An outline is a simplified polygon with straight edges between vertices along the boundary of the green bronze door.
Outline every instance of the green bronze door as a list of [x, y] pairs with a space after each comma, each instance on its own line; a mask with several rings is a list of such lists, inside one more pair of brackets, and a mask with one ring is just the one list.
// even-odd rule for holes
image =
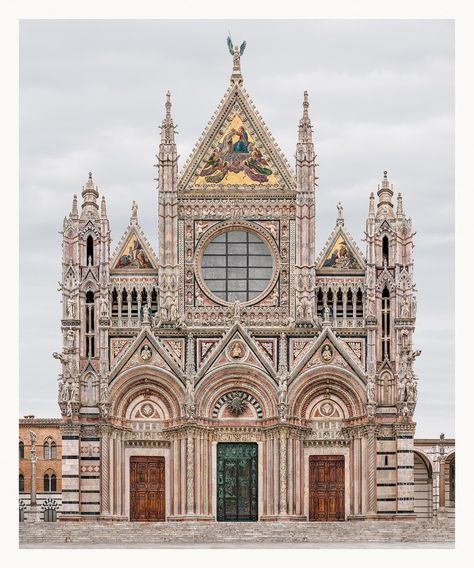
[[258, 521], [258, 445], [254, 443], [217, 443], [217, 521]]

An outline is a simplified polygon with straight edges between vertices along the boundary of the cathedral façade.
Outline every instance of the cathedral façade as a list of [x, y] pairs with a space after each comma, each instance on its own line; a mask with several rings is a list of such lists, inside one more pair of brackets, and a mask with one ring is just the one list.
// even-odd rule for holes
[[129, 225], [113, 252], [105, 203], [90, 174], [79, 205], [76, 197], [62, 227], [62, 352], [53, 354], [62, 363], [58, 397], [62, 418], [62, 517], [126, 519], [138, 521], [196, 520], [239, 521], [389, 519], [414, 518], [414, 413], [417, 397], [417, 377], [412, 366], [419, 353], [412, 344], [416, 315], [412, 225], [404, 210], [401, 193], [396, 198], [385, 171], [376, 193], [369, 196], [364, 255], [345, 228], [342, 205], [338, 205], [334, 229], [320, 253], [315, 250], [316, 158], [307, 92], [298, 129], [294, 170], [287, 162], [243, 86], [240, 61], [244, 46], [230, 46], [234, 65], [228, 90], [180, 174], [170, 94], [166, 98], [157, 163], [159, 236], [156, 252], [140, 228], [137, 204], [133, 203]]

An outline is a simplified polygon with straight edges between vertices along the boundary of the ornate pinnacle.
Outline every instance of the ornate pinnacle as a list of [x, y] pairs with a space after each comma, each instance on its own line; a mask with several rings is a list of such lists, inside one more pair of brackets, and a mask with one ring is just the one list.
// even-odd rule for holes
[[374, 204], [375, 200], [374, 193], [372, 192], [370, 193], [369, 202], [369, 216], [374, 216], [375, 211], [375, 207]]
[[102, 196], [101, 203], [101, 216], [102, 218], [106, 218], [107, 217], [106, 204], [105, 198], [106, 197]]
[[94, 182], [92, 176], [92, 172], [89, 172], [88, 177], [86, 184], [83, 188], [82, 194], [83, 200], [82, 209], [91, 207], [95, 209], [98, 209], [97, 201], [96, 201], [99, 195], [97, 188], [94, 186]]
[[[377, 194], [379, 199], [378, 204], [379, 211], [381, 208], [381, 206], [388, 206], [391, 212], [393, 207], [392, 203], [393, 191], [387, 177], [387, 171], [383, 171], [383, 180], [379, 185]], [[386, 207], [382, 207], [383, 211], [388, 213], [388, 209]], [[393, 215], [393, 212], [390, 214]]]
[[303, 115], [299, 122], [298, 141], [300, 143], [312, 143], [312, 126], [308, 111], [309, 107], [308, 92], [304, 90], [303, 111]]
[[75, 193], [73, 197], [72, 210], [72, 218], [77, 218], [78, 216], [77, 196]]
[[401, 193], [398, 193], [397, 200], [397, 216], [400, 217], [404, 217], [403, 202]]
[[175, 128], [171, 114], [171, 107], [172, 107], [170, 90], [166, 92], [165, 112], [165, 117], [162, 122], [161, 129], [161, 142], [165, 144], [173, 144], [175, 141], [174, 136], [175, 132]]

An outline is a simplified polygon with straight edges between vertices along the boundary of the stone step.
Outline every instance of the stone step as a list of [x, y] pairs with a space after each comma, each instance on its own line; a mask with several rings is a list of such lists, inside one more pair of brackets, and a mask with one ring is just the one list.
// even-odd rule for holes
[[111, 543], [211, 543], [244, 542], [252, 543], [263, 542], [303, 543], [320, 542], [454, 542], [454, 523], [450, 522], [437, 526], [425, 521], [421, 522], [404, 522], [390, 521], [380, 522], [362, 521], [341, 523], [277, 522], [238, 523], [196, 522], [141, 523], [119, 522], [94, 522], [20, 523], [20, 543], [45, 543], [58, 544], [66, 542], [90, 544]]

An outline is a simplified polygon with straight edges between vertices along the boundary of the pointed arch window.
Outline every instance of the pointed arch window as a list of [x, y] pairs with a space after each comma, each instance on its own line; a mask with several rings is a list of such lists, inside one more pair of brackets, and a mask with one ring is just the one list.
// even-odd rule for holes
[[362, 318], [364, 317], [363, 306], [363, 294], [361, 289], [359, 288], [356, 294], [356, 317], [358, 318]]
[[57, 459], [57, 446], [55, 442], [53, 440], [50, 445], [50, 459], [54, 460]]
[[158, 310], [158, 297], [157, 292], [155, 288], [153, 288], [151, 295], [151, 310], [154, 315]]
[[138, 296], [137, 292], [135, 288], [134, 287], [131, 293], [131, 317], [135, 318], [138, 317]]
[[94, 243], [92, 235], [87, 236], [86, 247], [86, 257], [87, 265], [93, 265], [94, 263]]
[[382, 315], [381, 338], [382, 356], [382, 360], [390, 359], [390, 328], [391, 324], [390, 317], [390, 293], [386, 285], [382, 293], [382, 310], [381, 317]]
[[112, 318], [114, 318], [118, 317], [118, 294], [116, 288], [114, 288], [112, 292]]
[[343, 294], [341, 289], [338, 289], [337, 293], [336, 294], [336, 317], [341, 318], [343, 317], [344, 310], [343, 301]]
[[43, 479], [43, 491], [46, 492], [50, 492], [50, 477], [48, 474], [44, 474]]
[[20, 473], [19, 476], [19, 492], [24, 492], [25, 490], [25, 484], [24, 475]]
[[351, 289], [350, 288], [347, 292], [346, 307], [346, 317], [353, 317], [354, 315], [353, 293]]
[[24, 444], [21, 440], [19, 443], [19, 459], [24, 459]]
[[121, 317], [124, 318], [128, 318], [128, 294], [124, 287], [122, 291], [122, 296], [121, 313]]
[[383, 261], [386, 262], [387, 266], [389, 265], [389, 240], [387, 236], [385, 235], [382, 240], [382, 251]]
[[49, 441], [46, 441], [43, 446], [43, 458], [46, 460], [52, 459], [50, 457], [50, 446]]
[[86, 332], [85, 336], [86, 344], [86, 357], [91, 358], [95, 357], [95, 317], [94, 294], [91, 290], [86, 293]]
[[324, 303], [324, 298], [323, 291], [319, 287], [317, 294], [316, 299], [317, 297], [317, 315], [321, 317], [323, 317]]

